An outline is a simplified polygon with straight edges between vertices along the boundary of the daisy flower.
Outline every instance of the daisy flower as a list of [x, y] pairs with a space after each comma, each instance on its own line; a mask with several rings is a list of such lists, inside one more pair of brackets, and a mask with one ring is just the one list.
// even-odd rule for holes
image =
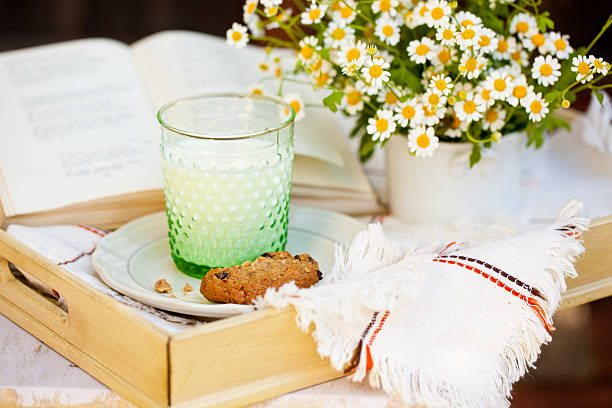
[[394, 46], [399, 42], [400, 38], [400, 30], [398, 25], [396, 21], [389, 17], [384, 16], [376, 20], [375, 34], [384, 42], [389, 45]]
[[561, 74], [560, 70], [561, 66], [557, 59], [549, 55], [545, 56], [539, 56], [535, 58], [532, 67], [532, 77], [537, 80], [540, 85], [547, 86], [553, 85], [559, 78]]
[[490, 108], [484, 114], [482, 125], [483, 129], [493, 132], [500, 130], [504, 126], [506, 114], [506, 112], [504, 109], [500, 109]]
[[591, 62], [593, 66], [595, 72], [596, 72], [602, 75], [607, 75], [607, 74], [609, 70], [609, 64], [606, 62], [601, 58], [595, 58], [593, 55], [591, 58]]
[[424, 158], [433, 156], [433, 152], [439, 147], [439, 139], [434, 134], [434, 129], [430, 127], [419, 126], [410, 131], [408, 138], [408, 142], [409, 150], [418, 157]]
[[411, 60], [415, 62], [420, 64], [424, 64], [428, 58], [430, 61], [433, 57], [433, 52], [435, 47], [435, 43], [430, 38], [424, 37], [420, 40], [414, 40], [409, 43], [407, 50]]
[[247, 27], [238, 23], [234, 22], [231, 28], [227, 30], [226, 35], [226, 42], [231, 46], [238, 48], [244, 48], [248, 42]]
[[527, 95], [531, 94], [533, 91], [533, 86], [527, 84], [527, 80], [524, 74], [516, 77], [512, 82], [511, 87], [511, 92], [506, 99], [508, 103], [512, 106], [518, 106], [519, 104], [523, 105], [526, 100]]
[[[301, 120], [305, 115], [304, 110], [304, 106], [302, 98], [300, 94], [296, 92], [291, 92], [283, 96], [282, 99], [286, 102], [292, 107], [295, 112], [295, 121]], [[287, 108], [284, 108], [284, 114], [289, 117], [290, 113]]]
[[330, 82], [331, 79], [336, 76], [336, 71], [334, 70], [332, 65], [327, 61], [323, 60], [322, 63], [321, 68], [318, 73], [314, 75], [316, 82], [317, 86], [322, 87]]
[[530, 37], [537, 32], [537, 23], [535, 17], [527, 13], [519, 13], [512, 18], [510, 25], [510, 34], [518, 34], [524, 37]]
[[[277, 15], [279, 11], [279, 10], [278, 6], [267, 6], [265, 7], [264, 8], [264, 14], [268, 17], [272, 17]], [[279, 28], [278, 22], [273, 22], [266, 27], [269, 29]]]
[[541, 93], [532, 93], [527, 96], [525, 103], [525, 107], [531, 121], [535, 122], [539, 122], [546, 116], [549, 111], [548, 107], [548, 103], [544, 99]]
[[253, 17], [258, 5], [258, 0], [247, 0], [243, 6], [243, 21], [248, 24], [248, 23], [252, 17]]
[[341, 108], [345, 110], [349, 115], [354, 115], [358, 112], [362, 110], [364, 106], [364, 100], [367, 100], [367, 96], [363, 95], [359, 86], [355, 87], [351, 85], [347, 85], [344, 89], [345, 94], [342, 100], [341, 104]]
[[397, 14], [397, 8], [399, 4], [399, 0], [377, 0], [372, 3], [371, 8], [374, 13], [382, 13], [383, 15], [394, 16]]
[[368, 118], [368, 124], [366, 128], [367, 133], [372, 135], [372, 140], [376, 141], [378, 140], [383, 141], [389, 138], [396, 128], [396, 124], [393, 118], [393, 112], [390, 110], [378, 110], [376, 114], [376, 118]]
[[479, 48], [483, 51], [481, 52], [490, 53], [496, 50], [498, 45], [498, 40], [496, 34], [493, 30], [484, 27], [480, 29], [478, 38], [478, 42]]
[[508, 74], [504, 72], [500, 71], [494, 71], [488, 75], [485, 81], [484, 86], [486, 89], [490, 89], [490, 95], [493, 99], [498, 100], [505, 100], [509, 96], [512, 91], [511, 82], [512, 84], [512, 77]]
[[478, 78], [485, 67], [487, 62], [484, 57], [479, 55], [475, 57], [469, 55], [466, 51], [462, 56], [459, 67], [459, 71], [465, 75], [466, 75], [467, 79], [474, 79]]
[[375, 57], [370, 60], [366, 60], [366, 66], [362, 68], [361, 72], [365, 79], [370, 85], [372, 87], [376, 88], [380, 88], [383, 84], [383, 83], [388, 81], [390, 77], [390, 73], [386, 71], [390, 66], [389, 62], [385, 62], [383, 58]]
[[353, 28], [344, 25], [343, 23], [331, 22], [328, 27], [324, 34], [324, 41], [325, 47], [339, 48], [343, 42], [354, 42], [355, 36], [355, 32]]
[[451, 78], [443, 74], [439, 74], [432, 77], [430, 81], [429, 86], [433, 91], [446, 96], [450, 94], [454, 85], [453, 84]]
[[378, 95], [377, 100], [379, 102], [384, 103], [384, 108], [387, 109], [394, 109], [399, 100], [395, 93], [393, 91], [383, 88], [382, 88]]
[[437, 108], [446, 104], [447, 98], [443, 95], [433, 89], [428, 89], [423, 96], [423, 104], [426, 105]]
[[456, 28], [454, 24], [443, 24], [437, 26], [436, 31], [436, 39], [443, 45], [451, 46], [455, 44], [456, 40]]
[[584, 83], [590, 81], [593, 77], [591, 70], [591, 58], [583, 55], [579, 55], [572, 59], [572, 64], [571, 71], [577, 73], [576, 80]]
[[458, 128], [449, 128], [445, 131], [444, 135], [450, 138], [460, 138], [462, 135], [462, 130]]
[[367, 56], [366, 48], [366, 44], [362, 41], [358, 41], [355, 43], [351, 43], [347, 42], [343, 43], [339, 52], [337, 52], [337, 60], [339, 65], [345, 64], [351, 61], [356, 61], [358, 68], [360, 68]]
[[455, 14], [455, 17], [460, 26], [464, 28], [475, 25], [482, 25], [482, 20], [478, 17], [472, 13], [467, 11], [460, 11]]
[[431, 0], [427, 2], [427, 6], [428, 10], [425, 14], [425, 18], [426, 24], [430, 27], [437, 27], [443, 25], [448, 25], [451, 13], [451, 9], [447, 1], [443, 0]]
[[361, 66], [357, 60], [351, 60], [342, 64], [342, 73], [347, 76], [351, 77], [356, 75], [356, 74], [359, 70]]
[[511, 60], [510, 54], [515, 51], [516, 45], [516, 41], [514, 37], [509, 37], [507, 38], [502, 36], [498, 36], [497, 41], [497, 46], [492, 55], [494, 59], [499, 60]]
[[262, 84], [253, 84], [248, 87], [248, 91], [250, 94], [257, 95], [266, 95], [267, 93]]
[[480, 47], [478, 43], [480, 35], [481, 26], [470, 25], [466, 27], [462, 27], [460, 31], [456, 35], [457, 39], [457, 43], [461, 50], [473, 49], [474, 50]]
[[282, 0], [261, 0], [262, 5], [265, 7], [278, 7], [282, 4]]
[[438, 107], [427, 104], [422, 106], [423, 112], [423, 117], [419, 120], [414, 120], [415, 124], [423, 124], [429, 126], [434, 126], [440, 122], [447, 112], [447, 108], [443, 107]]
[[484, 104], [479, 104], [475, 99], [475, 95], [470, 93], [465, 100], [457, 102], [454, 106], [454, 109], [457, 116], [462, 122], [470, 122], [479, 120], [482, 116], [486, 108]]
[[306, 63], [316, 56], [316, 52], [320, 50], [317, 38], [313, 36], [309, 36], [302, 39], [299, 43], [300, 50], [299, 55], [300, 60]]
[[528, 61], [528, 56], [527, 52], [523, 50], [521, 46], [518, 43], [515, 51], [510, 53], [510, 58], [512, 62], [521, 66], [525, 65]]
[[421, 24], [420, 23], [416, 17], [417, 16], [414, 10], [409, 9], [405, 9], [403, 12], [403, 19], [404, 23], [408, 28], [412, 29], [416, 27]]
[[474, 91], [474, 96], [475, 94], [474, 100], [478, 105], [482, 105], [486, 108], [490, 107], [494, 104], [495, 100], [491, 97], [491, 89], [486, 88], [483, 83], [482, 85], [477, 86]]
[[545, 36], [541, 33], [536, 31], [529, 37], [523, 37], [522, 42], [525, 49], [531, 51], [537, 48], [541, 54], [545, 54], [548, 49], [548, 44]]
[[430, 11], [426, 4], [427, 3], [420, 1], [422, 2], [420, 2], [414, 6], [414, 13], [413, 20], [414, 18], [414, 23], [416, 26], [426, 24], [427, 20], [426, 14]]
[[319, 57], [317, 58], [306, 67], [313, 72], [315, 72], [320, 71], [323, 66], [324, 62], [328, 64], [330, 64], [326, 61], [321, 58]]
[[263, 27], [263, 25], [259, 16], [255, 14], [250, 17], [250, 18], [247, 23], [247, 25], [252, 35], [258, 37], [258, 36], [262, 36], [264, 32]]
[[333, 21], [339, 24], [349, 24], [356, 18], [356, 14], [354, 10], [356, 10], [356, 3], [352, 0], [341, 0], [343, 1], [338, 1], [332, 4], [331, 11], [331, 17]]
[[455, 59], [455, 49], [441, 46], [434, 49], [434, 56], [432, 59], [432, 64], [435, 66], [442, 66], [447, 64]]
[[569, 55], [573, 52], [573, 48], [569, 45], [569, 35], [562, 35], [557, 32], [550, 32], [547, 36], [547, 40], [549, 51], [550, 52], [560, 59], [565, 59], [569, 58]]
[[314, 24], [319, 23], [324, 16], [327, 10], [328, 5], [320, 5], [314, 2], [312, 2], [306, 10], [301, 13], [301, 23], [305, 25], [310, 25]]
[[415, 97], [404, 102], [398, 102], [395, 107], [396, 114], [394, 118], [401, 127], [406, 127], [410, 124], [418, 123], [422, 120], [424, 112], [422, 106]]

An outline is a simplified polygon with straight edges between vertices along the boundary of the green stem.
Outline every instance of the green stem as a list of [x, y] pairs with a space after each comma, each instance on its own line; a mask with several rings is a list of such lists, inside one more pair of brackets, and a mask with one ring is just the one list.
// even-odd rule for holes
[[612, 24], [612, 13], [608, 18], [608, 19], [598, 34], [591, 42], [584, 52], [585, 56], [599, 39]]
[[254, 41], [259, 41], [270, 42], [275, 44], [286, 48], [297, 49], [297, 48], [296, 44], [286, 41], [281, 40], [277, 38], [269, 36], [249, 36], [250, 39]]

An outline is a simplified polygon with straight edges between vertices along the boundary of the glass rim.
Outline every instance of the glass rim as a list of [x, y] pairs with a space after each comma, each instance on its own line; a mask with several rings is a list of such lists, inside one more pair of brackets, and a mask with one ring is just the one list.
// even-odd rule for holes
[[[274, 132], [281, 130], [293, 124], [296, 114], [294, 109], [290, 104], [279, 98], [263, 95], [258, 95], [247, 93], [208, 93], [178, 98], [162, 106], [158, 111], [156, 116], [162, 127], [173, 132], [186, 136], [200, 139], [226, 141], [247, 139], [265, 135]], [[280, 107], [290, 110], [291, 113], [288, 119], [276, 126], [260, 131], [249, 133], [242, 133], [235, 136], [227, 137], [221, 137], [207, 136], [197, 132], [193, 132], [173, 126], [166, 122], [162, 117], [163, 113], [169, 109], [181, 103], [186, 102], [211, 98], [218, 98], [221, 97], [233, 99], [248, 99], [272, 102]]]

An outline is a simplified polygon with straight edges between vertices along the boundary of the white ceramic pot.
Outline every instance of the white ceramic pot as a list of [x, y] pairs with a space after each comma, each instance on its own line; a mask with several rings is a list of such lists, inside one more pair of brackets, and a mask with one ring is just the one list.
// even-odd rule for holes
[[385, 146], [387, 177], [387, 188], [391, 213], [407, 222], [419, 224], [443, 224], [465, 217], [474, 220], [487, 220], [502, 211], [514, 214], [520, 207], [520, 153], [525, 142], [525, 133], [515, 133], [503, 137], [501, 142], [493, 145], [491, 149], [482, 149], [482, 160], [472, 168], [469, 167], [469, 158], [472, 148], [472, 144], [442, 142], [431, 158], [418, 158], [410, 155], [406, 138], [401, 136], [393, 136]]

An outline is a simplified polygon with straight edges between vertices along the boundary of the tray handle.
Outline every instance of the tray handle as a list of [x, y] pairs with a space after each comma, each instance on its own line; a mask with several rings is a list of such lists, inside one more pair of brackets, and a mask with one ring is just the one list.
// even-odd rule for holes
[[32, 288], [14, 276], [10, 269], [8, 260], [0, 256], [0, 294], [12, 300], [14, 295], [20, 299], [18, 306], [23, 309], [29, 314], [37, 316], [48, 323], [51, 320], [57, 324], [67, 324], [68, 320], [68, 313], [40, 292]]

